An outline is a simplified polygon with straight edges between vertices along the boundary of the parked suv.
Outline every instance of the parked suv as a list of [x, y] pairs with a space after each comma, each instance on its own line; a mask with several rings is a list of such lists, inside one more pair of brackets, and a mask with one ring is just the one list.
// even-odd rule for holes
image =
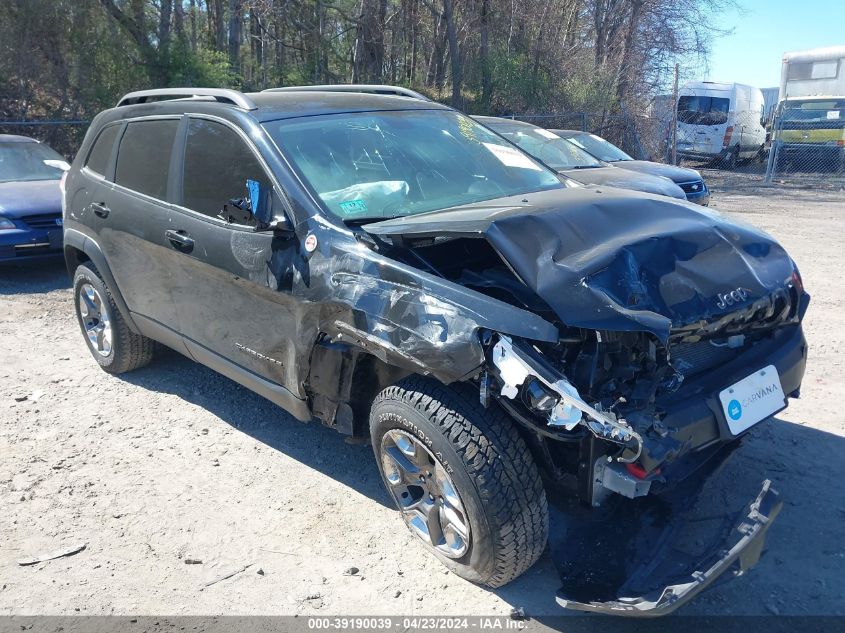
[[[169, 89], [132, 93], [94, 119], [66, 180], [65, 255], [73, 280], [76, 314], [93, 358], [108, 372], [121, 374], [149, 363], [158, 344], [164, 344], [254, 390], [302, 421], [318, 420], [344, 434], [370, 439], [383, 480], [409, 528], [457, 575], [493, 587], [502, 586], [528, 569], [545, 549], [550, 528], [546, 491], [569, 488], [590, 508], [627, 496], [645, 502], [722, 459], [748, 430], [782, 409], [799, 392], [807, 353], [800, 323], [809, 300], [793, 261], [771, 236], [662, 196], [565, 186], [556, 174], [498, 135], [454, 110], [398, 88], [345, 86], [243, 93], [214, 89]], [[566, 607], [626, 614], [660, 614], [674, 610], [726, 571], [740, 572], [757, 562], [766, 530], [781, 504], [767, 483], [740, 526], [697, 563], [666, 556], [670, 576], [658, 576], [652, 559], [644, 593], [583, 601], [562, 591], [557, 600]]]

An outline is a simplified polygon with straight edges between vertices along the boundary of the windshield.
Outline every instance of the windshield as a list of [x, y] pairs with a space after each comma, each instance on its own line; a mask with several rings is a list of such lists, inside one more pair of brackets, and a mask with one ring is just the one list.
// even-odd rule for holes
[[592, 134], [585, 133], [567, 137], [568, 141], [583, 149], [593, 156], [604, 161], [608, 162], [629, 161], [634, 159], [614, 145], [602, 138]]
[[331, 213], [345, 220], [381, 219], [427, 212], [496, 198], [561, 187], [559, 179], [546, 168], [464, 115], [450, 110], [406, 110], [395, 112], [344, 113], [264, 123], [264, 127], [290, 162]]
[[557, 170], [584, 168], [603, 167], [602, 163], [583, 149], [547, 130], [521, 124], [491, 123], [490, 127], [503, 136], [514, 143], [527, 152]]
[[730, 100], [729, 98], [705, 96], [697, 96], [687, 95], [679, 97], [678, 106], [678, 120], [683, 123], [701, 125], [720, 125], [727, 122]]
[[6, 142], [0, 144], [0, 182], [48, 180], [60, 180], [64, 170], [58, 164], [67, 165], [65, 159], [53, 150], [39, 143], [33, 142]]
[[823, 100], [793, 101], [785, 102], [782, 115], [783, 121], [804, 122], [840, 122], [845, 121], [845, 99], [825, 99]]

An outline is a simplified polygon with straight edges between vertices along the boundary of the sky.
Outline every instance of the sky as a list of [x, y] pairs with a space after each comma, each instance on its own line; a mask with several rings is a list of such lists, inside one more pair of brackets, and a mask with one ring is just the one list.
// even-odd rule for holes
[[691, 78], [749, 84], [761, 88], [779, 86], [782, 54], [786, 52], [845, 44], [845, 0], [736, 0], [742, 10], [727, 13], [719, 17], [719, 28], [733, 28], [733, 34], [713, 39], [708, 71], [703, 65], [690, 73]]

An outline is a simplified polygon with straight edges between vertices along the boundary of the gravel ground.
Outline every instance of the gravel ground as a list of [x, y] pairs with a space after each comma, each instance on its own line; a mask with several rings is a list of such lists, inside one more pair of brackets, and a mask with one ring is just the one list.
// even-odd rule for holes
[[[0, 584], [0, 614], [509, 614], [511, 607], [523, 607], [530, 617], [561, 614], [552, 599], [559, 583], [548, 555], [520, 579], [497, 591], [478, 587], [450, 574], [412, 538], [388, 503], [369, 446], [346, 444], [341, 436], [319, 425], [298, 423], [263, 399], [175, 353], [165, 353], [149, 367], [118, 378], [103, 373], [90, 358], [74, 318], [68, 280], [61, 264], [0, 271]], [[757, 426], [728, 466], [732, 485], [719, 493], [720, 502], [738, 507], [753, 496], [765, 476], [771, 477], [787, 502], [768, 536], [769, 553], [750, 574], [706, 593], [680, 612], [684, 614], [845, 614], [843, 526], [845, 519], [845, 417], [838, 402], [845, 394], [842, 353], [845, 336], [845, 300], [841, 246], [845, 200], [842, 192], [759, 187], [738, 177], [728, 180], [713, 172], [714, 208], [767, 230], [781, 240], [799, 264], [812, 301], [805, 327], [812, 355], [801, 398], [775, 419]], [[83, 543], [87, 546], [76, 555], [30, 566], [18, 566], [17, 560]], [[203, 584], [249, 565], [241, 573], [206, 588]]]

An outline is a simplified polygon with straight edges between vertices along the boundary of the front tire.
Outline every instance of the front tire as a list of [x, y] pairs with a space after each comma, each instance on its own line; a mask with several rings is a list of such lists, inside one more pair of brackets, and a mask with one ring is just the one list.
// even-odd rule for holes
[[74, 275], [74, 302], [78, 321], [90, 352], [102, 369], [113, 374], [125, 373], [146, 365], [152, 360], [156, 343], [151, 339], [135, 333], [130, 329], [116, 305], [108, 288], [93, 266], [79, 265]]
[[409, 527], [448, 568], [463, 578], [492, 587], [502, 586], [520, 575], [533, 565], [543, 552], [548, 538], [548, 506], [540, 475], [527, 446], [506, 414], [495, 404], [484, 410], [468, 386], [447, 387], [431, 379], [411, 376], [381, 392], [375, 399], [370, 416], [370, 431], [378, 465], [386, 485]]

